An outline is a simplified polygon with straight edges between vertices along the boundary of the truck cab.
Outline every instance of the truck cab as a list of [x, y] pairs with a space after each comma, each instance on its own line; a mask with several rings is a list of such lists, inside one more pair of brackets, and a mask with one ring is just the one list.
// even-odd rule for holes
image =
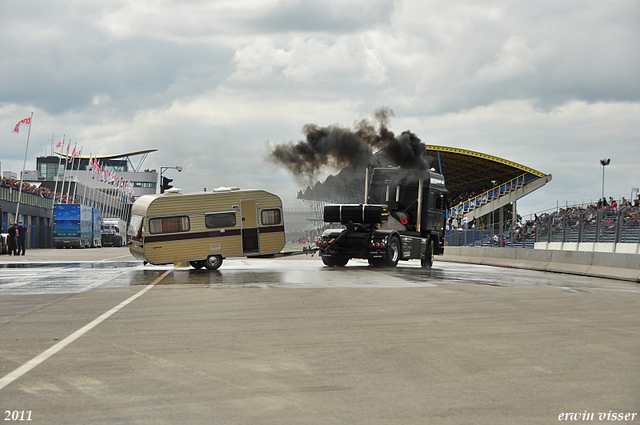
[[326, 205], [324, 211], [324, 222], [339, 223], [345, 228], [325, 232], [318, 244], [321, 257], [327, 266], [344, 266], [352, 258], [360, 258], [367, 259], [370, 265], [395, 267], [399, 260], [420, 259], [423, 267], [430, 268], [433, 262], [433, 256], [444, 253], [444, 245], [447, 193], [443, 176], [433, 171], [419, 171], [396, 168], [377, 168], [371, 173], [365, 194], [366, 204], [352, 205]]
[[106, 218], [102, 220], [101, 232], [102, 246], [108, 246], [119, 247], [127, 245], [126, 224], [123, 220], [116, 218]]

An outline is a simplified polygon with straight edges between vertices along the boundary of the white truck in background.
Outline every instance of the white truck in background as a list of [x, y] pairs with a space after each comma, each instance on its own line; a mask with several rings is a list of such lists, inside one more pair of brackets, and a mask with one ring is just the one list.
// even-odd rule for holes
[[102, 221], [102, 228], [101, 235], [103, 247], [107, 246], [120, 247], [127, 245], [127, 225], [121, 218], [104, 218]]

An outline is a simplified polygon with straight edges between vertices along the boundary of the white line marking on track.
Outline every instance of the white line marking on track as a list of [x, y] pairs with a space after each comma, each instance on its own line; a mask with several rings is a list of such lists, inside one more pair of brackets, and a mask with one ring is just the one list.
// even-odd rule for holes
[[0, 379], [0, 390], [1, 390], [27, 373], [72, 343], [130, 303], [144, 294], [151, 289], [168, 275], [172, 271], [169, 270], [145, 288], [139, 292], [122, 302], [72, 334], [67, 337], [7, 375]]

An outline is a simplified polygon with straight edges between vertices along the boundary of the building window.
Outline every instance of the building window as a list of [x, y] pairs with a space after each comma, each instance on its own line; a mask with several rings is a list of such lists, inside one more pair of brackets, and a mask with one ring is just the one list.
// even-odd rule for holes
[[266, 226], [280, 224], [281, 222], [281, 211], [278, 209], [270, 209], [268, 210], [263, 210], [261, 214], [262, 224]]
[[156, 182], [133, 182], [133, 186], [135, 187], [146, 188], [156, 188]]
[[179, 217], [174, 217], [154, 218], [149, 220], [149, 230], [151, 234], [185, 232], [190, 230], [190, 222], [188, 216], [183, 216]]
[[207, 228], [215, 228], [232, 227], [236, 226], [236, 212], [221, 212], [219, 213], [215, 213], [205, 214], [205, 224]]

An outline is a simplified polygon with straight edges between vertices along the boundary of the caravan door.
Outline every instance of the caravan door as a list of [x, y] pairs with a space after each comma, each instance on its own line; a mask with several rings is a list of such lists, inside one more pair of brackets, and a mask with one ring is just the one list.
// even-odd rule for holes
[[259, 253], [258, 231], [257, 210], [257, 201], [254, 199], [246, 199], [241, 201], [241, 211], [242, 221], [241, 226], [243, 254]]

